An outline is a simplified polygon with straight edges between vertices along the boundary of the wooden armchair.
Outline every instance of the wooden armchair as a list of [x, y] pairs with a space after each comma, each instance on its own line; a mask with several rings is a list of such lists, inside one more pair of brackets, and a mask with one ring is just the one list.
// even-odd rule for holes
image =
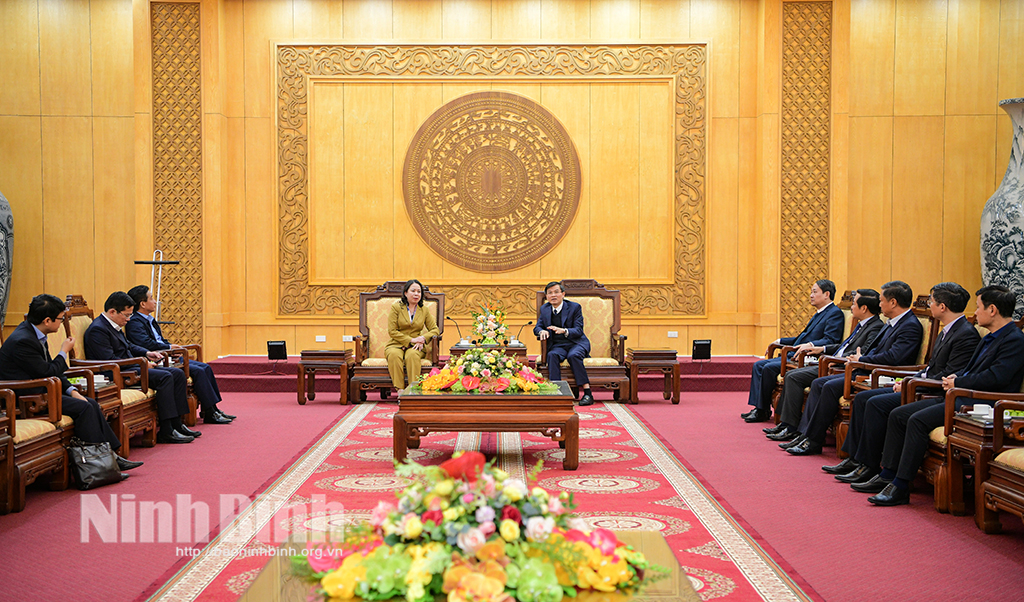
[[[787, 371], [802, 368], [818, 361], [820, 357], [809, 354], [805, 351], [796, 351], [798, 346], [790, 345], [778, 345], [772, 342], [766, 351], [765, 358], [772, 359], [777, 349], [782, 360], [780, 373], [777, 378], [776, 385], [772, 393], [771, 399], [774, 421], [778, 425], [780, 418], [777, 407], [784, 384]], [[856, 290], [846, 290], [836, 305], [844, 312], [844, 337], [851, 333], [859, 321], [853, 317], [851, 308]], [[805, 387], [804, 392], [804, 400], [809, 393], [809, 387]]]
[[[357, 400], [365, 401], [368, 389], [380, 389], [381, 400], [388, 398], [392, 385], [384, 353], [385, 348], [390, 339], [388, 320], [392, 305], [401, 298], [404, 281], [389, 281], [377, 287], [373, 292], [360, 293], [359, 335], [355, 336], [355, 361], [349, 381], [349, 398], [353, 403]], [[423, 286], [423, 308], [433, 314], [440, 334], [428, 343], [422, 363], [423, 370], [439, 367], [440, 355], [440, 342], [444, 329], [444, 293], [431, 293], [428, 286]], [[410, 382], [415, 375], [405, 375]]]
[[992, 461], [987, 466], [988, 477], [982, 483], [983, 500], [975, 500], [983, 502], [982, 519], [982, 526], [986, 532], [993, 533], [1001, 530], [998, 511], [1007, 511], [1024, 520], [1024, 418], [1014, 417], [1008, 421], [1004, 417], [1004, 410], [1024, 410], [1024, 402], [1004, 400], [996, 403], [994, 408]]
[[30, 389], [45, 389], [41, 394], [23, 395], [12, 402], [5, 396], [5, 420], [8, 434], [11, 438], [9, 460], [10, 471], [5, 473], [6, 489], [0, 489], [0, 506], [6, 501], [8, 511], [19, 512], [25, 508], [25, 488], [43, 475], [50, 474], [49, 485], [51, 490], [67, 489], [69, 476], [66, 450], [62, 442], [60, 380], [54, 377], [19, 381], [0, 381], [0, 388], [15, 391]]
[[[563, 280], [566, 296], [581, 305], [584, 318], [584, 331], [591, 344], [590, 356], [583, 360], [592, 387], [602, 387], [612, 390], [614, 399], [630, 399], [629, 371], [625, 364], [625, 341], [627, 337], [619, 334], [621, 314], [620, 293], [616, 290], [609, 290], [595, 280], [589, 279]], [[547, 364], [547, 341], [541, 341], [541, 352], [537, 362], [538, 369], [545, 377], [549, 377], [549, 368]], [[561, 376], [576, 391], [576, 383], [567, 362], [562, 362]], [[536, 291], [537, 312], [547, 299], [543, 291]]]
[[[121, 411], [122, 427], [118, 433], [122, 443], [121, 455], [128, 459], [130, 452], [129, 441], [133, 436], [142, 435], [142, 446], [151, 448], [156, 442], [158, 419], [154, 390], [148, 388], [148, 361], [144, 358], [135, 358], [124, 360], [85, 360], [84, 335], [93, 320], [93, 312], [80, 295], [67, 295], [66, 327], [68, 336], [74, 337], [75, 344], [71, 354], [71, 366], [89, 368], [95, 371], [110, 372], [113, 381], [117, 386], [122, 407]], [[103, 409], [104, 403], [97, 400]]]
[[14, 432], [15, 408], [15, 393], [9, 389], [0, 389], [0, 441], [0, 516], [9, 513], [11, 509], [11, 486], [14, 466], [13, 462], [14, 452], [12, 432]]
[[895, 366], [848, 361], [844, 358], [829, 356], [821, 359], [821, 375], [845, 373], [843, 396], [840, 401], [840, 408], [832, 427], [835, 435], [837, 452], [841, 458], [847, 456], [841, 449], [849, 429], [852, 402], [857, 393], [877, 387], [878, 377], [866, 376], [855, 376], [855, 371], [866, 371], [871, 372], [875, 370], [898, 371], [902, 377], [926, 368], [932, 352], [932, 342], [942, 325], [931, 316], [927, 306], [928, 295], [918, 296], [912, 308], [913, 315], [921, 322], [924, 332], [915, 363], [911, 365]]

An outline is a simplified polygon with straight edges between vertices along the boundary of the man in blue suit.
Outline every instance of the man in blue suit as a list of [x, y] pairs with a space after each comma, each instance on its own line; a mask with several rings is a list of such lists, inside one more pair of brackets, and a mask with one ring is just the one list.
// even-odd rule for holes
[[[1007, 393], [1018, 393], [1024, 378], [1024, 335], [1013, 320], [1016, 299], [1014, 294], [1004, 286], [990, 285], [977, 291], [975, 314], [978, 324], [988, 329], [990, 333], [981, 340], [966, 368], [942, 379], [943, 390], [958, 388]], [[930, 432], [945, 424], [945, 397], [936, 397], [913, 402], [893, 410], [889, 415], [882, 458], [882, 471], [873, 479], [886, 484], [880, 493], [867, 499], [877, 506], [891, 506], [909, 503], [909, 485], [918, 471], [927, 452]], [[954, 405], [957, 410], [974, 402], [969, 398], [957, 398]]]
[[[128, 294], [135, 303], [134, 311], [124, 329], [130, 342], [152, 351], [163, 351], [180, 347], [169, 342], [163, 338], [162, 331], [153, 314], [156, 310], [156, 301], [148, 286], [138, 285], [129, 290]], [[188, 366], [194, 390], [202, 408], [202, 414], [205, 424], [228, 424], [236, 417], [225, 414], [217, 408], [217, 403], [221, 401], [221, 395], [212, 368], [206, 363], [190, 360]]]
[[[815, 308], [816, 312], [804, 329], [798, 336], [777, 339], [776, 344], [812, 347], [819, 347], [838, 343], [843, 340], [845, 322], [843, 312], [833, 303], [836, 292], [835, 284], [831, 280], [823, 279], [818, 281], [811, 287], [810, 304]], [[748, 423], [765, 422], [771, 415], [771, 396], [781, 370], [781, 358], [758, 360], [753, 367], [748, 404], [754, 408], [740, 416]]]
[[[911, 310], [914, 297], [911, 287], [903, 281], [893, 281], [883, 284], [880, 301], [881, 312], [890, 320], [863, 354], [859, 351], [847, 357], [849, 361], [894, 366], [914, 363], [919, 352], [924, 333], [922, 325]], [[809, 455], [820, 454], [826, 433], [838, 412], [844, 389], [845, 373], [817, 378], [812, 382], [800, 428], [802, 435], [785, 446], [786, 451], [793, 455]]]
[[570, 366], [576, 383], [583, 391], [580, 406], [588, 406], [593, 404], [589, 380], [583, 361], [590, 353], [590, 343], [584, 332], [584, 321], [581, 305], [566, 299], [562, 282], [554, 281], [546, 284], [545, 291], [547, 302], [541, 306], [533, 333], [541, 340], [547, 340], [547, 363], [549, 371], [549, 378], [553, 381], [560, 380], [561, 361], [567, 360]]

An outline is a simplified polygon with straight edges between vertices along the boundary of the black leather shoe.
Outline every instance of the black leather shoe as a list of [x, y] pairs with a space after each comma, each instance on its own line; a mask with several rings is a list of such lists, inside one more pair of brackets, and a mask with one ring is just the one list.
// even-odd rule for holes
[[589, 406], [594, 404], [594, 400], [592, 396], [589, 392], [585, 392], [579, 402], [579, 406]]
[[880, 475], [876, 474], [870, 480], [863, 482], [851, 484], [851, 488], [856, 491], [862, 493], [868, 493], [875, 494], [881, 492], [890, 481], [883, 479]]
[[183, 424], [176, 428], [176, 430], [183, 435], [192, 437], [193, 439], [198, 438], [203, 434], [200, 431], [194, 430]]
[[761, 430], [767, 435], [776, 434], [780, 432], [788, 426], [783, 423], [778, 424], [772, 427], [766, 427]]
[[804, 435], [800, 435], [792, 440], [788, 442], [784, 442], [779, 444], [780, 449], [787, 450], [800, 444], [807, 439]]
[[171, 443], [178, 444], [191, 443], [194, 439], [193, 437], [182, 434], [176, 430], [170, 429], [168, 433], [161, 429], [156, 442], [161, 443]]
[[204, 424], [227, 424], [231, 423], [231, 420], [225, 417], [220, 416], [220, 414], [216, 412], [203, 412], [203, 420]]
[[808, 439], [804, 439], [800, 444], [787, 449], [787, 453], [798, 456], [817, 455], [822, 452], [822, 445], [814, 442]]
[[894, 484], [888, 483], [881, 492], [868, 498], [868, 501], [877, 506], [894, 506], [898, 505], [909, 504], [910, 499], [909, 490], [897, 488]]
[[121, 481], [123, 481], [129, 478], [130, 476], [128, 473], [122, 472], [120, 476], [121, 476]]
[[867, 466], [861, 466], [846, 474], [840, 475], [835, 475], [835, 479], [840, 482], [849, 484], [862, 483], [867, 481], [874, 477], [877, 472], [876, 470]]
[[746, 420], [749, 416], [753, 416], [754, 414], [757, 410], [757, 408], [754, 408], [749, 411], [744, 413], [740, 414], [741, 419], [742, 419]]
[[123, 472], [142, 466], [144, 463], [140, 461], [131, 461], [126, 459], [119, 456], [116, 456], [117, 465], [119, 470]]
[[824, 472], [835, 475], [846, 474], [860, 466], [859, 463], [848, 457], [838, 464], [834, 465], [827, 465], [821, 467]]
[[744, 418], [745, 422], [750, 423], [764, 422], [768, 420], [771, 416], [771, 410], [756, 408], [753, 413]]
[[220, 416], [229, 420], [233, 420], [237, 418], [237, 416], [231, 415], [229, 415], [223, 412], [219, 409], [215, 409], [215, 413], [219, 414]]
[[767, 435], [767, 438], [774, 441], [790, 441], [799, 436], [799, 432], [793, 429], [787, 427], [776, 433]]

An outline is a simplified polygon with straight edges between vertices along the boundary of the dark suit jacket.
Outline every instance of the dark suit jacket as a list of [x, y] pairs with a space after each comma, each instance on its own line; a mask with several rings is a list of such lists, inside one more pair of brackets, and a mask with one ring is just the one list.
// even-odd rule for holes
[[924, 334], [922, 325], [913, 312], [909, 310], [894, 326], [886, 325], [860, 358], [860, 362], [892, 366], [915, 364]]
[[986, 349], [984, 354], [979, 356], [982, 345], [978, 345], [968, 365], [955, 380], [955, 387], [994, 392], [1018, 392], [1024, 379], [1024, 333], [1011, 322], [1003, 327], [1011, 330], [999, 337]]
[[[134, 344], [145, 348], [150, 351], [159, 351], [170, 349], [169, 343], [161, 343], [153, 336], [148, 319], [136, 311], [130, 318], [124, 329], [129, 341]], [[153, 322], [153, 324], [159, 334], [163, 338], [162, 332], [158, 323]]]
[[122, 333], [116, 330], [104, 316], [100, 315], [96, 318], [86, 331], [84, 338], [85, 352], [88, 360], [112, 360], [129, 359], [135, 357], [145, 357], [148, 351], [143, 347], [130, 343]]
[[[63, 375], [68, 366], [64, 358], [59, 354], [51, 359], [47, 359], [45, 351], [39, 341], [32, 325], [27, 320], [20, 323], [0, 347], [0, 379], [9, 380], [29, 380], [50, 377], [58, 377], [61, 381], [61, 391], [66, 391], [72, 385]], [[32, 390], [19, 391], [24, 394], [32, 394]]]
[[872, 316], [859, 324], [846, 340], [840, 343], [825, 346], [824, 355], [834, 355], [845, 343], [846, 347], [843, 351], [843, 355], [849, 355], [855, 352], [858, 347], [865, 348], [873, 341], [881, 330], [884, 324], [878, 316]]
[[931, 359], [924, 374], [926, 378], [937, 380], [961, 370], [966, 367], [978, 345], [981, 337], [976, 328], [965, 319], [957, 319], [947, 334], [934, 344]]
[[[584, 319], [582, 313], [582, 309], [580, 305], [568, 299], [563, 299], [563, 307], [561, 311], [562, 327], [566, 329], [566, 336], [571, 343], [582, 345], [589, 355], [590, 343], [584, 332]], [[534, 334], [538, 336], [540, 332], [546, 330], [552, 323], [552, 308], [550, 303], [545, 303], [540, 307], [537, 323], [534, 328]]]
[[816, 346], [824, 346], [841, 342], [845, 328], [845, 319], [843, 311], [833, 304], [825, 310], [814, 314], [803, 331], [796, 337], [785, 337], [780, 339], [780, 345], [798, 345], [809, 342]]

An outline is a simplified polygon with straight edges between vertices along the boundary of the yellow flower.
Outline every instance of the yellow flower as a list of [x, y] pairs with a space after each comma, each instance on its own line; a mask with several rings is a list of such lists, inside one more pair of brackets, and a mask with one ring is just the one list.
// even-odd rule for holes
[[453, 522], [459, 518], [459, 513], [457, 508], [449, 508], [443, 511], [443, 519], [447, 522]]
[[447, 479], [440, 482], [435, 486], [434, 491], [438, 495], [447, 497], [451, 494], [454, 488], [454, 481], [451, 479]]
[[503, 481], [508, 478], [508, 473], [498, 468], [493, 468], [492, 473], [496, 481]]
[[522, 492], [518, 488], [509, 486], [504, 488], [503, 492], [510, 500], [514, 502], [518, 501], [522, 499]]
[[405, 537], [408, 539], [414, 539], [418, 537], [422, 534], [423, 524], [418, 516], [412, 515], [405, 521]]
[[425, 596], [425, 592], [423, 584], [417, 581], [409, 585], [406, 595], [406, 600], [409, 602], [413, 602], [424, 597]]
[[352, 554], [345, 559], [339, 568], [324, 576], [321, 580], [321, 585], [331, 598], [350, 599], [354, 597], [354, 590], [357, 583], [365, 578], [366, 569], [361, 563], [364, 558], [363, 554]]
[[531, 491], [531, 495], [541, 500], [548, 500], [548, 492], [540, 487], [534, 487]]
[[514, 521], [510, 519], [505, 519], [500, 524], [499, 533], [504, 540], [511, 542], [520, 538], [520, 529], [518, 524]]

